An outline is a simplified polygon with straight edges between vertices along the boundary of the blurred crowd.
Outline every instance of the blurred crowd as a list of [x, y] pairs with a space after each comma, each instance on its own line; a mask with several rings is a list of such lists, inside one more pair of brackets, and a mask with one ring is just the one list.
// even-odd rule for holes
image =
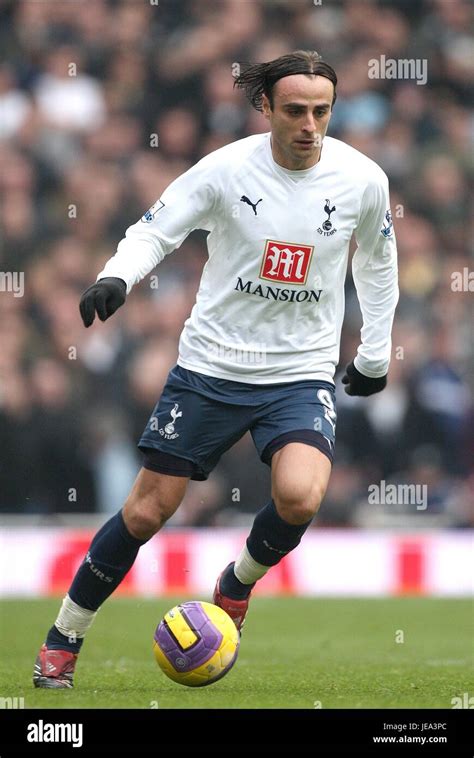
[[[473, 296], [468, 287], [452, 288], [453, 273], [467, 278], [473, 267], [472, 228], [474, 42], [471, 35], [474, 6], [469, 0], [347, 0], [158, 0], [0, 0], [0, 323], [0, 512], [24, 514], [87, 513], [113, 512], [121, 506], [141, 463], [136, 444], [177, 355], [178, 337], [192, 306], [206, 256], [205, 233], [195, 232], [157, 268], [159, 287], [148, 277], [128, 296], [127, 303], [111, 320], [84, 330], [77, 308], [81, 292], [92, 283], [126, 231], [160, 195], [166, 185], [206, 153], [249, 134], [268, 131], [268, 124], [232, 86], [236, 62], [269, 60], [296, 49], [316, 49], [335, 68], [339, 78], [338, 97], [328, 134], [356, 147], [379, 163], [389, 176], [399, 253], [401, 294], [393, 335], [393, 354], [387, 390], [367, 400], [349, 398], [341, 391], [340, 375], [358, 347], [361, 318], [349, 271], [346, 314], [337, 379], [338, 417], [336, 458], [330, 486], [316, 523], [321, 526], [343, 526], [375, 523], [375, 515], [417, 515], [415, 504], [367, 506], [370, 483], [427, 483], [428, 505], [421, 524], [441, 523], [456, 527], [474, 526]], [[259, 460], [248, 435], [226, 454], [208, 482], [193, 483], [172, 525], [246, 525], [269, 498], [269, 470]], [[368, 77], [368, 61], [383, 55], [392, 59], [426, 59], [428, 83]]]

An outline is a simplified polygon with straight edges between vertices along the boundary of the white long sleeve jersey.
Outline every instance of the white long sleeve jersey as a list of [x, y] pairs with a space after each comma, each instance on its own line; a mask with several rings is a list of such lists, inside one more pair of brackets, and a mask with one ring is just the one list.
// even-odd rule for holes
[[194, 228], [208, 230], [208, 253], [194, 307], [181, 332], [178, 365], [203, 374], [235, 381], [259, 384], [315, 379], [332, 382], [339, 359], [339, 345], [344, 312], [344, 288], [350, 239], [354, 231], [358, 245], [351, 267], [363, 318], [361, 342], [354, 364], [358, 370], [371, 378], [387, 374], [391, 350], [391, 329], [398, 296], [396, 246], [389, 206], [388, 180], [381, 168], [368, 157], [337, 139], [325, 137], [319, 162], [309, 170], [289, 171], [275, 162], [271, 149], [271, 133], [250, 136], [212, 152], [170, 184], [161, 197], [137, 223], [129, 227], [114, 256], [107, 263], [97, 279], [109, 276], [123, 278], [128, 292], [185, 239]]

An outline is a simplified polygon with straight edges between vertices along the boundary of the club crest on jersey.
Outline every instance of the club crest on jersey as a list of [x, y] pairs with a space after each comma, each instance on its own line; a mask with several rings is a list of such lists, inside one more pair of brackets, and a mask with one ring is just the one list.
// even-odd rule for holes
[[323, 222], [321, 226], [317, 228], [317, 232], [324, 236], [330, 236], [334, 234], [337, 230], [336, 228], [333, 228], [333, 224], [330, 219], [331, 215], [336, 209], [336, 205], [331, 206], [330, 200], [326, 198], [324, 207], [324, 211], [327, 215], [327, 219]]
[[275, 281], [305, 285], [314, 247], [309, 245], [295, 244], [270, 240], [267, 239], [259, 278]]
[[157, 212], [163, 208], [165, 204], [161, 200], [157, 200], [145, 214], [141, 217], [141, 221], [145, 223], [151, 223], [153, 220]]

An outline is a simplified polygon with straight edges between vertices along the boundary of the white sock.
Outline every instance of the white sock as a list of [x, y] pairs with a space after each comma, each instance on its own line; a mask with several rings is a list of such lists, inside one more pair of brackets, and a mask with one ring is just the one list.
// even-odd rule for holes
[[83, 638], [93, 622], [97, 612], [82, 608], [77, 604], [66, 594], [57, 618], [55, 622], [56, 628], [64, 635], [71, 639]]
[[245, 544], [242, 550], [235, 562], [234, 569], [235, 575], [240, 582], [244, 584], [252, 584], [264, 576], [271, 567], [260, 564], [253, 559], [248, 550]]

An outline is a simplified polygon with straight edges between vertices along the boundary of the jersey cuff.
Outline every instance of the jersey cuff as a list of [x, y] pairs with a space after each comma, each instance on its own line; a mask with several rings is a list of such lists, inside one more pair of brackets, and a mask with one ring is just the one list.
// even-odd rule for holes
[[378, 379], [376, 378], [381, 378], [387, 375], [388, 371], [389, 363], [384, 368], [375, 370], [368, 368], [364, 364], [363, 360], [361, 361], [358, 354], [353, 361], [355, 367], [360, 373], [369, 378]]

